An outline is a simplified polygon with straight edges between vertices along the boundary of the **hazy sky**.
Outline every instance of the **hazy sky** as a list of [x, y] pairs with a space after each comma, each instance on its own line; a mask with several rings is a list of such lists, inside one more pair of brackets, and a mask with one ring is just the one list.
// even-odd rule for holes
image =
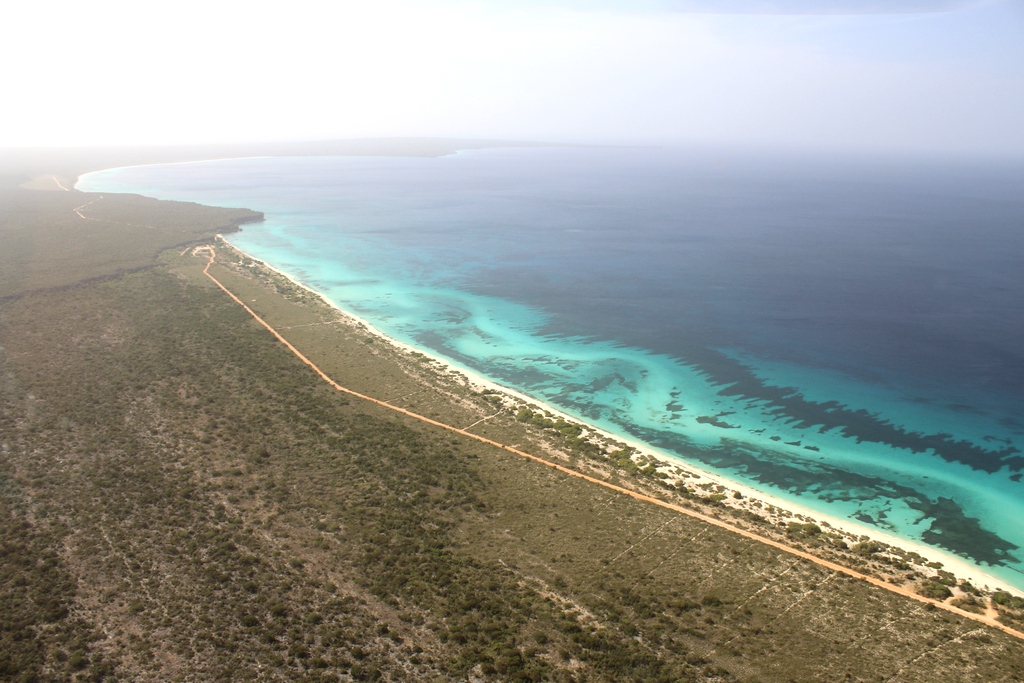
[[1024, 0], [505, 0], [393, 0], [265, 3], [180, 0], [165, 2], [23, 2], [0, 11], [0, 146], [180, 143], [394, 136], [491, 137], [580, 142], [686, 142], [784, 147], [1024, 155]]

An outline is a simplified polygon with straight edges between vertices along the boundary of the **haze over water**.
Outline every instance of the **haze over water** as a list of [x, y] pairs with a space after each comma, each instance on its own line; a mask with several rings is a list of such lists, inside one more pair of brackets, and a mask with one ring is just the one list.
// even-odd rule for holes
[[516, 149], [466, 152], [443, 158], [263, 158], [115, 169], [83, 176], [79, 190], [120, 191], [265, 211], [267, 220], [230, 237], [232, 243], [301, 280], [393, 337], [430, 351], [617, 434], [785, 500], [953, 552], [1024, 591], [1024, 296], [1024, 168], [1012, 165], [763, 157], [656, 149]]

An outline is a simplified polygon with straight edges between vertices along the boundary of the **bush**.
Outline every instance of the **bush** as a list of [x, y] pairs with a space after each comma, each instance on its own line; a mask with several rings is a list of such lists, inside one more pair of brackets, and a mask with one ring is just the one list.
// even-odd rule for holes
[[867, 557], [871, 556], [882, 550], [883, 546], [877, 542], [873, 541], [866, 541], [855, 544], [852, 548], [852, 551], [857, 554]]
[[822, 531], [818, 525], [811, 523], [804, 523], [790, 522], [787, 526], [786, 532], [790, 537], [802, 539], [811, 539], [816, 538], [821, 535]]
[[935, 600], [944, 600], [952, 596], [952, 593], [947, 586], [935, 580], [929, 580], [922, 583], [918, 588], [918, 593], [923, 596]]

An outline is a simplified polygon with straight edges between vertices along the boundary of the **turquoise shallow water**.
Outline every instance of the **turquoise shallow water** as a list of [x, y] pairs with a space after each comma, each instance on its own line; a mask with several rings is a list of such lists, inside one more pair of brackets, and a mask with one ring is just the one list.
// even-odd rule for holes
[[262, 210], [269, 220], [230, 237], [240, 248], [293, 275], [391, 336], [429, 351], [616, 433], [785, 500], [953, 552], [1023, 590], [1024, 504], [1021, 404], [1024, 368], [1018, 340], [1024, 329], [1020, 256], [1024, 254], [1024, 204], [1016, 194], [1022, 169], [729, 156], [661, 150], [492, 150], [434, 159], [356, 158], [255, 159], [115, 169], [82, 177], [80, 190], [121, 191]]

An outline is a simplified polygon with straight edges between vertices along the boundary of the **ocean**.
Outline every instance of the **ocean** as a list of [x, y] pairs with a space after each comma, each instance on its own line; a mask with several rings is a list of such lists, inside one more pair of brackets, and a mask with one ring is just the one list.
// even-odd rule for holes
[[255, 158], [110, 169], [81, 177], [78, 190], [127, 193], [262, 210], [268, 219], [230, 236], [231, 243], [298, 279], [389, 335], [665, 455], [798, 505], [954, 554], [1024, 591], [1024, 166], [1013, 163], [780, 155], [663, 148], [519, 148], [469, 151], [438, 158], [370, 157]]

